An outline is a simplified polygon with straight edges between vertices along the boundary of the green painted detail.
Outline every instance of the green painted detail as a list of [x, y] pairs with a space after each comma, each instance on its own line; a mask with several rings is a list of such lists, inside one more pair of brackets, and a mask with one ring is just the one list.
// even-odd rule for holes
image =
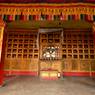
[[8, 15], [4, 15], [3, 20], [6, 21], [8, 20]]
[[25, 21], [27, 22], [23, 21], [16, 21], [8, 23], [7, 24], [8, 28], [26, 28], [24, 29], [31, 28], [55, 28], [53, 27], [58, 28], [92, 28], [92, 23], [91, 23], [84, 21], [75, 21], [69, 20], [71, 21]]
[[20, 15], [16, 15], [15, 18], [15, 20], [20, 20]]
[[84, 14], [80, 14], [80, 19], [83, 20], [84, 20]]
[[68, 20], [72, 20], [72, 16], [70, 15], [68, 15]]
[[54, 20], [60, 20], [60, 15], [54, 15]]
[[30, 21], [33, 20], [33, 16], [31, 15], [29, 15], [29, 19]]

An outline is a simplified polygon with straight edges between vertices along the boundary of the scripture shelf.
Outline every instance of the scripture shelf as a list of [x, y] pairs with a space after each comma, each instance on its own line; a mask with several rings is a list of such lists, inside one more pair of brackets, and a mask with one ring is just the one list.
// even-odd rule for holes
[[19, 59], [17, 58], [21, 59], [19, 58], [24, 59], [26, 58], [29, 59], [31, 58], [34, 59], [36, 58], [37, 60], [39, 57], [39, 49], [37, 47], [38, 42], [37, 44], [36, 42], [37, 38], [37, 34], [36, 33], [32, 33], [28, 32], [30, 33], [25, 32], [27, 33], [20, 32], [22, 33], [14, 32], [8, 32], [7, 37], [6, 45], [7, 43], [6, 48], [6, 58], [15, 59], [13, 58]]

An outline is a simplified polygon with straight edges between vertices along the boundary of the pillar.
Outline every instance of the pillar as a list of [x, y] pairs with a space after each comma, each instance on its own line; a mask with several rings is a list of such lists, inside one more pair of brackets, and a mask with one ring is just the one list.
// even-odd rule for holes
[[0, 87], [3, 85], [4, 81], [4, 72], [3, 67], [4, 61], [3, 63], [4, 59], [3, 61], [4, 57], [1, 55], [4, 55], [2, 51], [3, 51], [3, 47], [2, 49], [3, 45], [3, 41], [4, 31], [5, 23], [2, 21], [0, 21]]
[[95, 22], [94, 22], [92, 27], [92, 31], [94, 36], [94, 45], [95, 43]]
[[[93, 34], [94, 38], [94, 47], [95, 45], [95, 22], [93, 22], [92, 29]], [[90, 75], [91, 77], [95, 76], [95, 71], [93, 72], [92, 70], [93, 66], [92, 68], [93, 64], [92, 62], [91, 65], [90, 69], [91, 69]], [[95, 62], [94, 65], [95, 66]], [[94, 48], [95, 50], [95, 47]], [[94, 67], [94, 68], [95, 68], [95, 67]]]

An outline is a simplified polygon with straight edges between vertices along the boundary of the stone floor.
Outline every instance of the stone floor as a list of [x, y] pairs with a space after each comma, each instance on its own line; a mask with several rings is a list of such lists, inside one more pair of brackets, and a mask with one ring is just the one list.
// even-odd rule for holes
[[65, 77], [58, 80], [43, 80], [37, 77], [25, 76], [14, 76], [16, 77], [12, 77], [12, 78], [7, 80], [6, 83], [6, 85], [0, 88], [0, 95], [95, 95], [95, 79], [90, 78], [86, 77], [87, 78], [81, 77]]

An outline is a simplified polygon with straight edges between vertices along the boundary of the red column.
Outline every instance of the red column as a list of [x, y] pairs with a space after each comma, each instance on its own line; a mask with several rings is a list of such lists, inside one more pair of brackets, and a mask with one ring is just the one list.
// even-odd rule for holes
[[[92, 29], [93, 34], [94, 38], [94, 50], [95, 48], [95, 22], [93, 22]], [[95, 72], [91, 71], [91, 76], [95, 76]], [[91, 69], [93, 65], [91, 63]]]
[[3, 60], [3, 56], [1, 55], [4, 55], [2, 51], [3, 51], [3, 47], [2, 49], [3, 43], [3, 39], [4, 31], [5, 23], [2, 21], [0, 21], [0, 86], [2, 86], [4, 81], [4, 76], [3, 63], [4, 65]]
[[92, 29], [94, 37], [94, 45], [95, 43], [95, 22], [93, 22]]
[[[93, 31], [94, 39], [94, 51], [95, 49], [95, 31]], [[93, 72], [92, 70], [92, 77], [94, 77], [95, 75], [95, 71]], [[92, 66], [93, 66], [93, 65], [92, 64]]]

